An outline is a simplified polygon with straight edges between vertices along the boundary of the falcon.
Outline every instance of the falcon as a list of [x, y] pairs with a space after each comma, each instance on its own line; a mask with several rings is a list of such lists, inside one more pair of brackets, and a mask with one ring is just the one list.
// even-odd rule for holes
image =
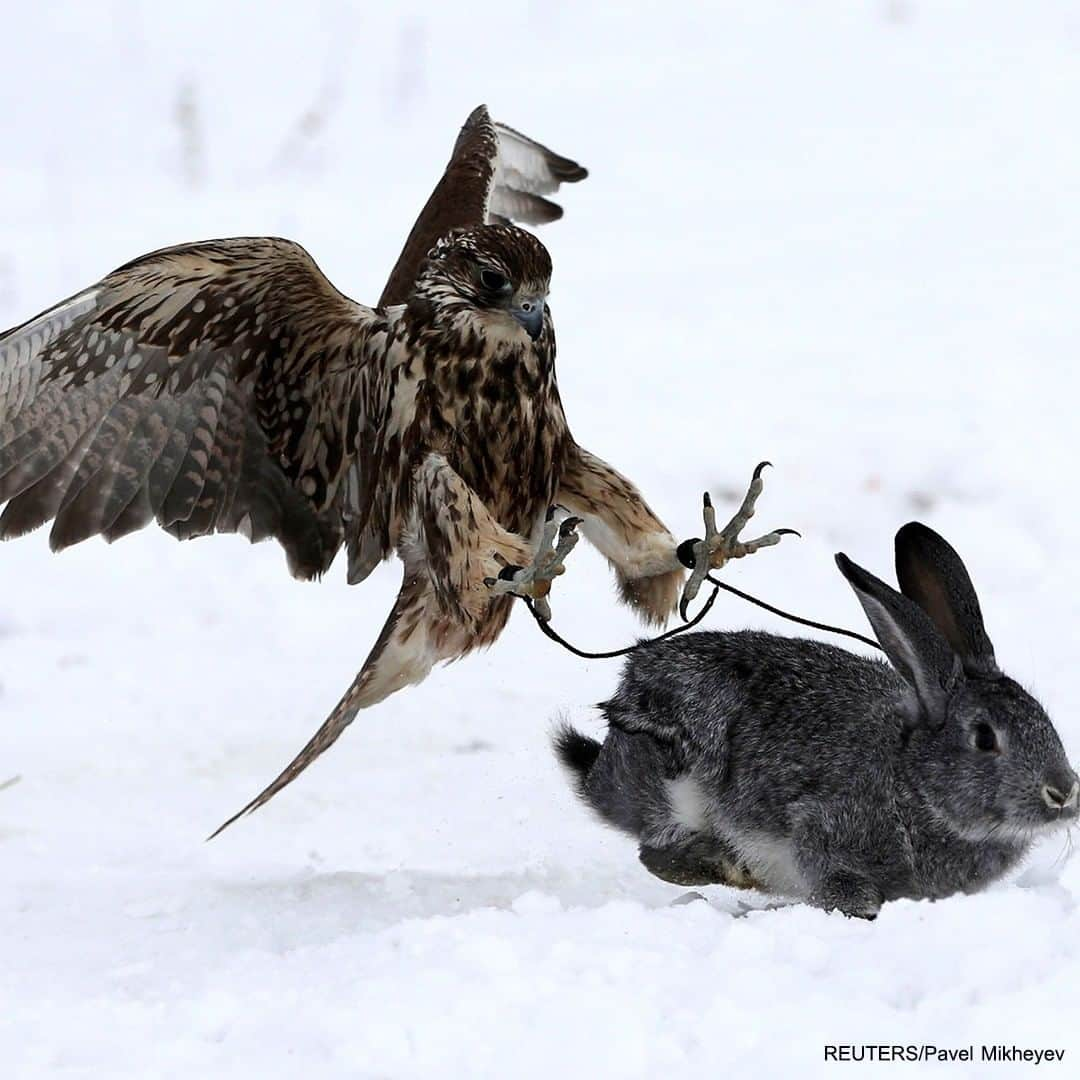
[[555, 375], [555, 337], [547, 296], [553, 267], [544, 245], [512, 221], [535, 225], [556, 220], [563, 211], [546, 196], [587, 176], [584, 168], [492, 119], [481, 105], [463, 126], [448, 166], [405, 243], [377, 307], [362, 306], [336, 290], [301, 246], [280, 238], [235, 238], [180, 245], [141, 256], [0, 338], [0, 526], [0, 538], [16, 537], [51, 521], [50, 546], [57, 551], [98, 534], [111, 542], [154, 521], [179, 540], [228, 531], [281, 543], [294, 577], [318, 579], [344, 546], [349, 584], [361, 583], [381, 561], [396, 553], [403, 565], [402, 585], [385, 624], [354, 682], [312, 739], [276, 779], [223, 826], [264, 804], [333, 744], [359, 711], [422, 679], [435, 665], [494, 642], [508, 619], [514, 595], [544, 600], [580, 530], [614, 566], [622, 597], [649, 623], [663, 623], [677, 605], [686, 564], [702, 572], [779, 541], [783, 529], [746, 543], [737, 538], [761, 489], [759, 469], [737, 519], [719, 533], [708, 515], [706, 539], [679, 545], [629, 480], [575, 442], [567, 426]]

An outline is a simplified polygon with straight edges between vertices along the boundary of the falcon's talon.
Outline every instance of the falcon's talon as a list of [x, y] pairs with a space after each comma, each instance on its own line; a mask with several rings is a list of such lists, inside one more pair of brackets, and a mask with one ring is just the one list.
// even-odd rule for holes
[[576, 528], [582, 523], [583, 519], [579, 517], [572, 517], [566, 517], [559, 527], [559, 537], [564, 538], [575, 532]]
[[560, 522], [555, 519], [555, 510], [564, 508], [551, 507], [546, 515], [539, 546], [533, 561], [528, 567], [506, 566], [496, 579], [485, 579], [494, 595], [508, 594], [532, 600], [536, 612], [545, 622], [551, 619], [551, 610], [546, 598], [553, 580], [565, 572], [564, 560], [577, 543], [580, 535], [575, 531], [583, 519], [569, 516]]
[[778, 544], [784, 535], [802, 536], [795, 530], [786, 528], [774, 530], [754, 540], [740, 541], [739, 535], [754, 513], [757, 500], [763, 489], [762, 472], [772, 464], [764, 460], [755, 467], [747, 493], [737, 511], [723, 529], [717, 530], [715, 510], [708, 492], [703, 497], [704, 538], [680, 545], [680, 552], [685, 555], [684, 548], [688, 546], [693, 558], [691, 573], [685, 585], [679, 606], [680, 616], [686, 621], [689, 604], [693, 601], [710, 570], [719, 569], [729, 560], [747, 556], [762, 548]]

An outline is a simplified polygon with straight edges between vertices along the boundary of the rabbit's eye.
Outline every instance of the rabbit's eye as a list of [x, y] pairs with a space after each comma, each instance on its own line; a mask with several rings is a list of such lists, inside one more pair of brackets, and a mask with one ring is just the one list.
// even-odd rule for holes
[[975, 747], [979, 750], [986, 752], [994, 752], [998, 751], [999, 747], [997, 738], [993, 728], [988, 723], [980, 723], [975, 727], [974, 738]]

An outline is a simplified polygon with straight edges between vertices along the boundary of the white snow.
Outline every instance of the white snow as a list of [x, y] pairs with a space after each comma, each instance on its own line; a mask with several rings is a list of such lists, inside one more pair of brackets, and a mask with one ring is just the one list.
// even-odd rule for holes
[[[932, 3], [928, 0], [702, 5], [467, 4], [72, 3], [6, 4], [0, 108], [0, 326], [23, 321], [135, 255], [169, 243], [220, 235], [279, 233], [301, 241], [342, 289], [371, 303], [474, 104], [588, 165], [591, 179], [560, 197], [567, 217], [541, 234], [553, 253], [561, 388], [577, 438], [635, 478], [678, 536], [695, 534], [704, 487], [728, 507], [762, 457], [774, 461], [758, 520], [805, 534], [729, 570], [729, 580], [812, 616], [864, 629], [858, 605], [831, 562], [836, 549], [887, 575], [895, 528], [917, 516], [949, 536], [972, 568], [1000, 661], [1044, 700], [1076, 762], [1080, 756], [1076, 368], [1080, 320], [1080, 10], [1068, 0]], [[494, 650], [441, 671], [362, 717], [325, 758], [267, 807], [206, 845], [202, 839], [291, 759], [347, 686], [378, 632], [399, 578], [395, 564], [350, 589], [342, 558], [320, 586], [292, 582], [281, 550], [229, 536], [185, 545], [148, 530], [109, 549], [96, 540], [53, 558], [41, 532], [0, 550], [0, 780], [22, 779], [0, 791], [0, 1074], [12, 1077], [298, 1076], [581, 1077], [870, 1075], [874, 1066], [824, 1062], [825, 1043], [1010, 1044], [1067, 1050], [1038, 1073], [1076, 1075], [1080, 872], [1063, 835], [1036, 851], [1024, 872], [976, 897], [890, 905], [870, 924], [796, 906], [739, 916], [739, 896], [717, 888], [694, 904], [639, 869], [633, 845], [577, 805], [547, 746], [551, 718], [561, 710], [598, 732], [591, 705], [613, 690], [617, 666], [577, 661], [543, 640], [522, 611]], [[614, 647], [640, 632], [614, 598], [604, 561], [580, 545], [552, 597], [557, 627], [585, 647]], [[732, 599], [718, 602], [710, 626], [790, 628]], [[988, 1076], [979, 1062], [926, 1069], [952, 1076]]]

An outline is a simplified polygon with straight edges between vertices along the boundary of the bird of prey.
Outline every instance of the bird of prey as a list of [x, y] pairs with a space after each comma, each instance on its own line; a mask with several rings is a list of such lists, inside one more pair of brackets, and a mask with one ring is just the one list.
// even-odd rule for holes
[[[544, 245], [510, 219], [538, 225], [562, 214], [546, 196], [587, 174], [580, 166], [491, 119], [482, 105], [467, 119], [443, 176], [414, 226], [377, 307], [362, 306], [337, 291], [299, 244], [279, 238], [236, 238], [181, 245], [141, 256], [0, 338], [0, 506], [0, 538], [13, 538], [52, 520], [50, 544], [55, 551], [99, 534], [111, 542], [153, 521], [180, 540], [224, 531], [279, 540], [294, 577], [318, 578], [346, 546], [348, 582], [357, 584], [392, 553], [403, 562], [403, 584], [384, 626], [353, 684], [308, 744], [272, 783], [227, 823], [267, 802], [335, 741], [359, 711], [424, 678], [434, 665], [495, 641], [517, 595], [544, 598], [580, 530], [614, 565], [623, 598], [649, 622], [665, 621], [677, 603], [686, 555], [631, 482], [575, 442], [567, 426], [556, 382], [554, 326], [546, 300], [552, 267]], [[699, 562], [714, 566], [779, 541], [779, 531], [743, 544], [737, 536], [761, 488], [758, 473], [734, 526], [696, 544]], [[571, 516], [559, 523], [556, 505]]]

